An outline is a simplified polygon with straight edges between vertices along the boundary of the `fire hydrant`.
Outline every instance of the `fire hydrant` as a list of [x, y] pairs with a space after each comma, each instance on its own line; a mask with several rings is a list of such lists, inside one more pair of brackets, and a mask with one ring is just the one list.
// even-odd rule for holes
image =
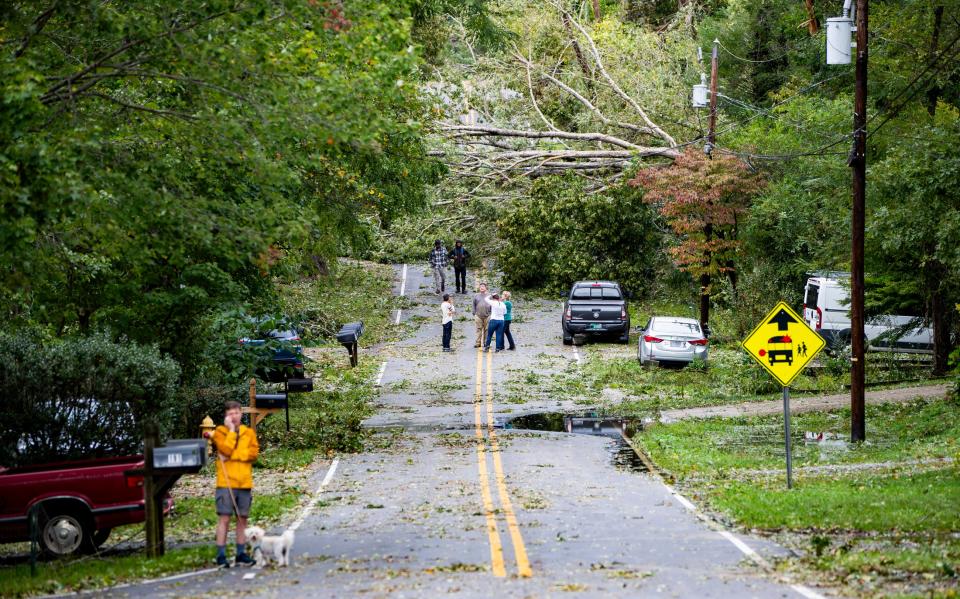
[[207, 440], [209, 454], [213, 455], [212, 434], [216, 427], [214, 422], [208, 414], [204, 419], [200, 425], [201, 436]]

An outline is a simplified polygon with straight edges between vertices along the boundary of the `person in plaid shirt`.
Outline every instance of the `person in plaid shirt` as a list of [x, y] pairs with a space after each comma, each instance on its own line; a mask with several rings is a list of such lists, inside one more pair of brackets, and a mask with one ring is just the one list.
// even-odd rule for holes
[[428, 259], [429, 263], [433, 270], [435, 286], [435, 293], [439, 294], [445, 290], [445, 269], [449, 267], [447, 259], [448, 253], [440, 239], [435, 241], [434, 249], [430, 253]]

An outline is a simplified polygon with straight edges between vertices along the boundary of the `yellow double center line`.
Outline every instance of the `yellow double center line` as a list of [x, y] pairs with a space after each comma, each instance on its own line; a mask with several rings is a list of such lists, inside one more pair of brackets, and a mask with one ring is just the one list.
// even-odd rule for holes
[[[490, 545], [492, 569], [495, 576], [502, 577], [506, 576], [506, 568], [496, 515], [494, 508], [487, 465], [487, 440], [484, 436], [483, 412], [484, 394], [482, 389], [483, 375], [483, 354], [477, 351], [474, 405], [475, 409], [475, 431], [479, 476], [487, 529]], [[492, 353], [486, 353], [486, 429], [493, 461], [497, 491], [513, 547], [519, 577], [531, 577], [532, 571], [523, 540], [506, 486], [500, 447], [494, 427], [492, 360]]]

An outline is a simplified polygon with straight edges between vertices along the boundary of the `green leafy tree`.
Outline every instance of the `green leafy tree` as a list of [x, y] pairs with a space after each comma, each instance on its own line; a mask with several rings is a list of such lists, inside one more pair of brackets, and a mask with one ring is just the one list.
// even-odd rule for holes
[[739, 238], [739, 229], [752, 199], [765, 185], [764, 178], [737, 158], [724, 155], [710, 157], [697, 150], [689, 149], [670, 166], [642, 169], [628, 182], [631, 186], [644, 188], [644, 202], [655, 204], [677, 237], [678, 242], [669, 250], [678, 266], [700, 280], [700, 321], [706, 325], [709, 321], [709, 302], [712, 280], [721, 275], [729, 277], [736, 293], [737, 261], [742, 244]]

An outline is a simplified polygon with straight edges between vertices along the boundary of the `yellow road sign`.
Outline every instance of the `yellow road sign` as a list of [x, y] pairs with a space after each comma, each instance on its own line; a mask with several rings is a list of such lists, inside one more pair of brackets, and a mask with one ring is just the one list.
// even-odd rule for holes
[[742, 343], [742, 347], [785, 387], [790, 385], [792, 381], [802, 370], [825, 346], [824, 340], [813, 330], [784, 302], [780, 302], [761, 321]]

